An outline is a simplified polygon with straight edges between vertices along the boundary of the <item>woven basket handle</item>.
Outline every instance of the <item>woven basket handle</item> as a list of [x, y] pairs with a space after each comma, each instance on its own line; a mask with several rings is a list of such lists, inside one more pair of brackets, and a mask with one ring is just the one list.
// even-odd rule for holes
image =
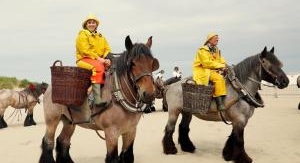
[[190, 78], [188, 78], [187, 80], [186, 78], [185, 84], [186, 84], [190, 81], [194, 82], [194, 80]]
[[61, 67], [62, 65], [62, 61], [58, 60], [57, 60], [53, 63], [53, 67], [54, 67], [57, 65], [55, 64], [59, 62]]

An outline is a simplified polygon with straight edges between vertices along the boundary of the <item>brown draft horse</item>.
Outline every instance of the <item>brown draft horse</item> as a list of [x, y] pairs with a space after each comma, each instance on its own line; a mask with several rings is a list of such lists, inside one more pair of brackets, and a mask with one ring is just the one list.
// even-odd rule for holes
[[36, 105], [36, 104], [40, 102], [39, 97], [39, 96], [45, 92], [48, 86], [48, 84], [43, 82], [42, 83], [34, 84], [30, 83], [28, 87], [23, 89], [24, 90], [19, 91], [7, 89], [0, 90], [0, 129], [2, 128], [6, 128], [7, 124], [4, 119], [4, 113], [7, 107], [11, 106], [12, 107], [16, 109], [20, 109], [24, 108], [28, 112], [26, 118], [24, 122], [24, 126], [27, 126], [36, 125], [36, 123], [33, 118], [33, 109]]
[[[107, 150], [105, 161], [107, 163], [133, 163], [134, 161], [133, 146], [136, 134], [136, 128], [146, 104], [153, 101], [155, 88], [153, 82], [152, 72], [159, 68], [159, 63], [157, 59], [152, 56], [150, 49], [152, 42], [152, 37], [149, 38], [147, 44], [135, 43], [133, 45], [128, 35], [125, 40], [125, 44], [127, 51], [123, 52], [119, 57], [114, 59], [111, 69], [112, 75], [107, 73], [106, 82], [104, 86], [104, 94], [105, 98], [111, 98], [112, 104], [104, 111], [100, 114], [95, 114], [92, 118], [92, 123], [80, 124], [78, 125], [82, 127], [94, 130], [103, 130], [105, 134], [105, 138]], [[52, 90], [50, 86], [45, 93], [44, 98], [44, 109], [46, 128], [46, 132], [42, 140], [42, 153], [38, 163], [71, 163], [75, 162], [71, 158], [69, 152], [71, 138], [75, 130], [76, 125], [70, 123], [70, 116], [66, 106], [52, 102], [51, 95]], [[63, 123], [63, 128], [56, 140], [56, 161], [54, 160], [52, 151], [53, 151], [55, 142], [54, 139], [56, 129], [61, 119]], [[120, 155], [118, 157], [118, 138], [122, 136], [123, 143]], [[87, 99], [81, 107], [88, 107]]]

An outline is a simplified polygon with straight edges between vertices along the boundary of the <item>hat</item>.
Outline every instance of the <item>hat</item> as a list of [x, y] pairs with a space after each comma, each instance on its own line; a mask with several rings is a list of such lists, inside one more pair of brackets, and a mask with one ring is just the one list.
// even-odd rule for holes
[[85, 27], [88, 20], [95, 20], [97, 24], [97, 27], [100, 23], [100, 22], [98, 18], [93, 14], [89, 14], [83, 22], [82, 25], [83, 28], [87, 28]]
[[217, 36], [219, 35], [214, 32], [210, 32], [207, 36], [206, 40], [204, 44], [205, 46], [211, 38], [215, 36]]

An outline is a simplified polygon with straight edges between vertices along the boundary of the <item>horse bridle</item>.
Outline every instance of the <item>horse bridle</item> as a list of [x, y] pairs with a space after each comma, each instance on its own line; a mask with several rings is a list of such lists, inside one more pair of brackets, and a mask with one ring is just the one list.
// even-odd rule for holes
[[[259, 58], [260, 64], [261, 62], [261, 66], [274, 80], [275, 78], [275, 82], [277, 86], [279, 83], [278, 78], [279, 77], [268, 69], [269, 68], [270, 68], [272, 64], [268, 61], [269, 60]], [[261, 76], [261, 71], [260, 74]]]

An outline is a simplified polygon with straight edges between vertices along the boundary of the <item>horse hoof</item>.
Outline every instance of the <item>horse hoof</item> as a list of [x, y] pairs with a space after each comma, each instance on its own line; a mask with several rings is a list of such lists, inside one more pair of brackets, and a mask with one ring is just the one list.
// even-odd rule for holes
[[152, 112], [157, 110], [156, 109], [154, 106], [153, 106], [150, 107], [150, 108]]
[[168, 155], [169, 154], [173, 154], [173, 155], [177, 154], [177, 149], [175, 146], [174, 148], [164, 149], [164, 153]]
[[6, 122], [5, 121], [0, 119], [0, 129], [8, 127]]
[[176, 149], [175, 145], [173, 141], [167, 141], [165, 138], [163, 141], [163, 152], [166, 154], [176, 154], [177, 152], [177, 147]]

